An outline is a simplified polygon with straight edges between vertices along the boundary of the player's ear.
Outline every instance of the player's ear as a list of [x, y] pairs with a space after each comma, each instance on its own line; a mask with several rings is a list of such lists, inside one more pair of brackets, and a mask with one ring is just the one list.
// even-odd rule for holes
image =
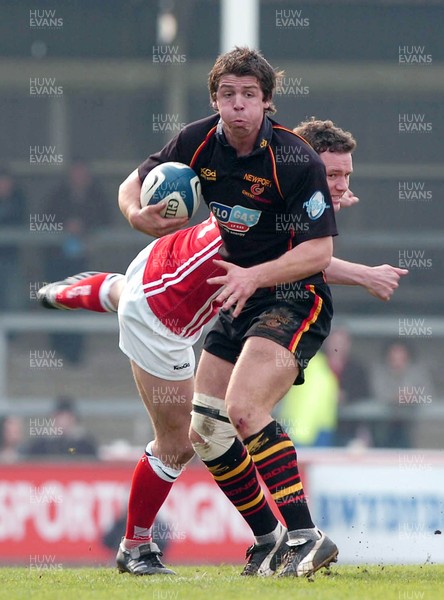
[[213, 100], [211, 104], [212, 104], [212, 108], [216, 111], [218, 111], [218, 107], [217, 102], [216, 100]]

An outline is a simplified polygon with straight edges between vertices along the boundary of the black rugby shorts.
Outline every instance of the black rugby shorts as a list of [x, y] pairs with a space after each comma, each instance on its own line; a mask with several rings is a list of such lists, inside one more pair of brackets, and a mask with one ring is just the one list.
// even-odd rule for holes
[[[306, 285], [298, 283], [286, 284], [271, 289], [260, 289], [247, 302], [240, 315], [233, 320], [232, 313], [233, 309], [226, 311], [221, 310], [213, 327], [207, 335], [203, 346], [206, 351], [235, 365], [247, 338], [253, 336], [267, 338], [293, 353], [299, 366], [299, 373], [295, 385], [304, 383], [304, 370], [310, 360], [317, 352], [330, 331], [333, 309], [330, 290], [327, 284]], [[284, 352], [281, 361], [286, 361]]]

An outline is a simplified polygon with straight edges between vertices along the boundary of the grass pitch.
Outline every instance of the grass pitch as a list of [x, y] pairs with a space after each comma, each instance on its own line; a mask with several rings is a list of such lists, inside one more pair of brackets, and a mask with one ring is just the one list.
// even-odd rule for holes
[[239, 576], [240, 566], [174, 567], [178, 576], [154, 576], [136, 577], [119, 573], [113, 568], [94, 569], [90, 568], [71, 569], [60, 568], [56, 570], [21, 568], [0, 568], [0, 599], [83, 600], [143, 599], [148, 600], [258, 600], [265, 598], [272, 600], [299, 598], [306, 600], [441, 600], [444, 596], [444, 565], [425, 565], [419, 566], [354, 566], [334, 567], [330, 571], [322, 570], [310, 579], [244, 578]]

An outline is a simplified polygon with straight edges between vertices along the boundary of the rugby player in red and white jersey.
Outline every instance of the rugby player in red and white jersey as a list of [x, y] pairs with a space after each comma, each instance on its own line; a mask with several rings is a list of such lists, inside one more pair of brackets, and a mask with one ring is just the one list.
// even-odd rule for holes
[[[148, 445], [134, 472], [129, 500], [127, 527], [117, 557], [118, 569], [137, 575], [172, 574], [159, 560], [160, 553], [151, 536], [152, 524], [172, 485], [194, 453], [188, 438], [195, 362], [192, 347], [199, 337], [203, 327], [216, 314], [219, 305], [215, 302], [220, 289], [207, 283], [207, 279], [222, 272], [214, 263], [221, 241], [216, 220], [211, 216], [202, 223], [157, 239], [142, 250], [130, 265], [125, 276], [115, 273], [84, 273], [46, 286], [38, 292], [43, 305], [49, 308], [90, 310], [100, 312], [119, 310], [120, 347], [130, 359], [138, 389], [152, 421], [155, 437]], [[324, 161], [327, 171], [327, 179], [335, 210], [339, 210], [341, 197], [347, 194], [346, 206], [356, 201], [348, 188], [354, 142], [350, 145], [350, 134], [345, 134], [330, 121], [311, 121], [300, 124], [296, 131], [308, 140]], [[326, 271], [328, 283], [360, 285], [382, 300], [388, 300], [398, 286], [399, 278], [408, 271], [387, 265], [373, 267], [334, 259]], [[135, 185], [136, 170], [122, 185], [119, 193], [124, 194]], [[162, 210], [162, 205], [144, 208], [155, 214]], [[155, 397], [152, 392], [157, 389], [165, 391], [164, 398]], [[165, 222], [166, 232], [171, 225]]]
[[[161, 552], [152, 539], [152, 526], [159, 510], [184, 466], [195, 455], [188, 436], [194, 384], [195, 361], [193, 347], [202, 333], [203, 326], [216, 314], [218, 307], [215, 302], [220, 289], [207, 283], [207, 279], [223, 272], [214, 264], [221, 242], [218, 226], [214, 217], [210, 216], [207, 220], [193, 227], [170, 234], [156, 240], [143, 249], [128, 267], [126, 274], [87, 272], [43, 287], [39, 292], [41, 303], [48, 308], [71, 309], [81, 308], [98, 312], [118, 311], [121, 349], [129, 357], [136, 385], [151, 419], [155, 439], [149, 443], [134, 472], [129, 499], [126, 531], [117, 555], [117, 565], [120, 571], [138, 575], [175, 574], [160, 562]], [[163, 208], [158, 205], [154, 209], [158, 211]]]

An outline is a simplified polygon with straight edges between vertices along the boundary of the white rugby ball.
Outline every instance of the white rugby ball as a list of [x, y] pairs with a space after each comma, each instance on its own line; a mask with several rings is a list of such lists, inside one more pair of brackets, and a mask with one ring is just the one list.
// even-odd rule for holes
[[188, 165], [177, 162], [167, 162], [159, 165], [150, 171], [142, 184], [140, 198], [140, 203], [142, 207], [155, 204], [164, 200], [168, 200], [168, 204], [162, 212], [161, 215], [168, 218], [183, 217], [191, 218], [198, 209], [202, 196], [200, 180], [196, 173]]

